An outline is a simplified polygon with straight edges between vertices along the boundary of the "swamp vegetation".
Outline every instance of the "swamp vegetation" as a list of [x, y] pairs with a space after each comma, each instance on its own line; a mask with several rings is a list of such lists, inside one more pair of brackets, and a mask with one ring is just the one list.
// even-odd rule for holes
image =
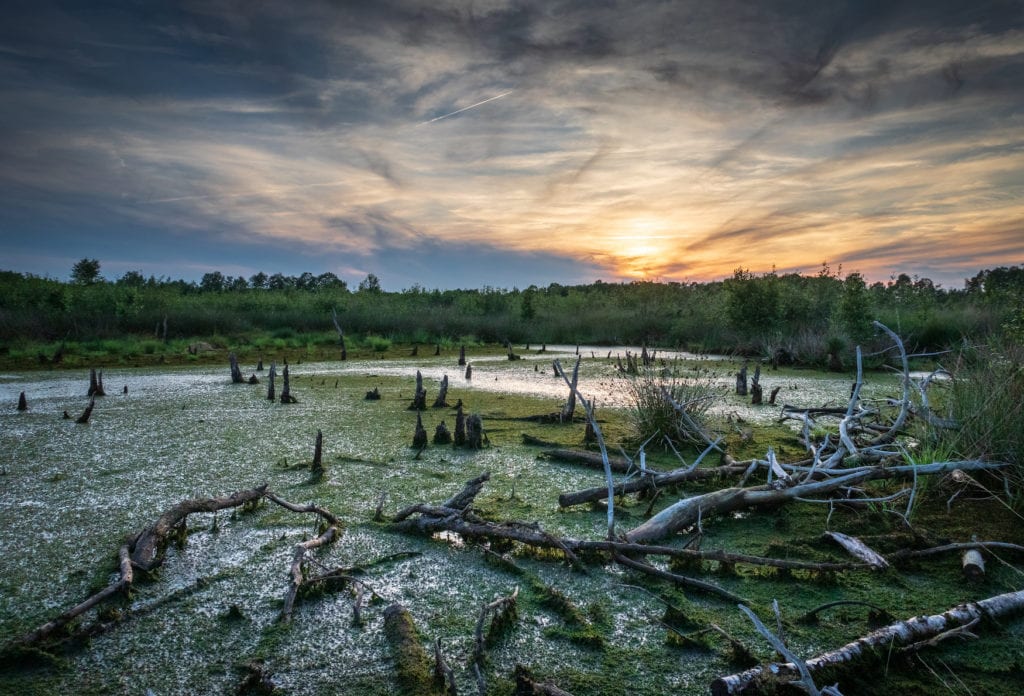
[[[777, 405], [753, 406], [733, 389], [743, 361], [664, 353], [627, 375], [604, 349], [581, 347], [579, 395], [596, 406], [597, 425], [612, 457], [639, 465], [642, 442], [648, 478], [692, 465], [709, 474], [614, 497], [614, 539], [607, 539], [608, 499], [562, 507], [558, 495], [606, 485], [602, 471], [565, 460], [558, 451], [587, 451], [582, 405], [572, 422], [558, 422], [569, 390], [551, 363], [575, 364], [576, 347], [517, 348], [518, 359], [468, 350], [473, 377], [465, 379], [454, 349], [427, 356], [291, 362], [291, 404], [266, 399], [266, 373], [242, 364], [261, 384], [232, 384], [224, 351], [218, 366], [105, 369], [105, 390], [86, 425], [59, 418], [85, 408], [89, 374], [82, 370], [15, 372], [0, 378], [2, 470], [0, 474], [0, 634], [5, 638], [0, 688], [4, 693], [490, 693], [660, 694], [705, 693], [716, 680], [781, 658], [738, 604], [742, 603], [802, 661], [838, 648], [880, 627], [1024, 588], [1020, 462], [1007, 424], [1020, 423], [1021, 362], [1011, 351], [964, 366], [999, 365], [985, 390], [1009, 419], [996, 434], [990, 412], [982, 438], [964, 442], [964, 430], [926, 426], [927, 416], [957, 419], [957, 408], [980, 408], [957, 379], [916, 377], [905, 385], [901, 371], [866, 370], [851, 401], [857, 372], [825, 373], [764, 365], [759, 378], [766, 392], [778, 385]], [[850, 668], [832, 667], [812, 674], [818, 687], [837, 683], [842, 693], [1006, 693], [1024, 688], [1024, 623], [1012, 612], [907, 645], [894, 640], [872, 649]], [[763, 493], [814, 480], [806, 470], [848, 445], [843, 471], [881, 464], [898, 475], [866, 477], [813, 496], [702, 513], [654, 539], [638, 532], [683, 502], [732, 488]], [[639, 431], [629, 393], [661, 383], [694, 388], [711, 442], [668, 441]], [[417, 417], [430, 433], [443, 420], [454, 430], [455, 407], [429, 407], [445, 374], [451, 379], [447, 401], [483, 418], [484, 448], [410, 447]], [[37, 632], [83, 599], [112, 586], [112, 596], [43, 637]], [[845, 534], [882, 556], [884, 568], [851, 555], [838, 542]], [[411, 410], [418, 371], [428, 392], [425, 410]], [[985, 570], [964, 572], [964, 550], [980, 550]], [[907, 385], [906, 417], [890, 439], [880, 438], [900, 413]], [[322, 437], [321, 474], [312, 472], [318, 430]], [[761, 674], [760, 690], [794, 689]], [[644, 480], [635, 472], [614, 474], [614, 483]], [[265, 363], [285, 364], [284, 351], [264, 354]], [[20, 392], [27, 393], [27, 411], [15, 410]], [[658, 551], [629, 549], [637, 541]]]
[[[0, 272], [0, 693], [563, 694], [809, 692], [857, 694], [1008, 693], [1023, 690], [1024, 486], [1024, 268], [983, 271], [960, 292], [901, 276], [886, 286], [823, 271], [814, 277], [737, 274], [723, 283], [560, 286], [514, 290], [384, 292], [369, 278], [353, 293], [335, 276], [207, 278], [199, 285], [127, 275], [114, 283], [98, 278], [99, 263], [72, 284]], [[460, 417], [483, 425], [480, 449], [432, 442], [442, 422], [458, 444]], [[428, 439], [412, 447], [418, 422]], [[566, 397], [577, 386], [574, 415]]]

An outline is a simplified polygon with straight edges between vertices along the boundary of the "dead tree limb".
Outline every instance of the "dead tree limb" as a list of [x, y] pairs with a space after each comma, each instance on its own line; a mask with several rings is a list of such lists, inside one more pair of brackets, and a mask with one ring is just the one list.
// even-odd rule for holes
[[[634, 493], [649, 492], [686, 482], [722, 478], [741, 474], [748, 468], [745, 463], [720, 467], [691, 469], [687, 467], [666, 473], [655, 473], [614, 485], [614, 495], [619, 496]], [[599, 500], [607, 495], [607, 487], [596, 487], [572, 493], [559, 494], [559, 507], [566, 507]]]
[[905, 467], [866, 467], [848, 470], [843, 474], [831, 478], [803, 483], [786, 488], [776, 488], [765, 486], [745, 488], [737, 487], [722, 489], [682, 500], [666, 508], [650, 519], [626, 534], [626, 540], [633, 542], [650, 542], [683, 530], [696, 523], [699, 518], [719, 515], [751, 507], [774, 506], [796, 499], [826, 494], [854, 484], [916, 472], [920, 475], [927, 474], [948, 473], [957, 470], [1000, 468], [1004, 464], [973, 461], [969, 462], [945, 462]]
[[575, 410], [576, 403], [579, 372], [581, 357], [577, 357], [571, 380], [565, 374], [561, 367], [559, 361], [555, 361], [557, 373], [563, 377], [569, 387], [570, 391], [567, 401], [560, 413], [560, 418], [562, 422], [571, 423]]
[[131, 562], [135, 567], [148, 572], [159, 566], [163, 559], [163, 551], [171, 531], [184, 522], [189, 514], [201, 512], [212, 512], [223, 509], [238, 507], [246, 503], [257, 501], [265, 495], [267, 486], [265, 485], [259, 487], [234, 493], [225, 497], [203, 498], [185, 500], [165, 512], [151, 525], [145, 529], [134, 542], [131, 552]]
[[19, 638], [17, 643], [24, 646], [29, 646], [45, 639], [90, 609], [117, 594], [127, 592], [133, 581], [133, 570], [130, 558], [129, 547], [126, 543], [119, 549], [119, 566], [120, 576], [118, 580], [55, 618]]
[[486, 683], [483, 673], [486, 656], [486, 644], [487, 640], [484, 635], [484, 625], [489, 614], [494, 614], [489, 636], [501, 630], [502, 627], [515, 618], [516, 604], [519, 589], [517, 585], [513, 591], [508, 597], [502, 597], [482, 606], [476, 625], [474, 636], [474, 649], [471, 661], [480, 696], [486, 696]]
[[441, 648], [441, 643], [439, 638], [435, 638], [434, 647], [434, 680], [435, 686], [447, 696], [458, 696], [457, 687], [455, 679], [454, 672], [444, 659]]
[[75, 422], [78, 424], [84, 424], [88, 423], [95, 405], [95, 397], [91, 397], [89, 403], [80, 416]]
[[341, 360], [343, 361], [347, 359], [347, 351], [343, 331], [338, 320], [336, 309], [332, 307], [332, 320], [338, 334], [341, 353]]
[[744, 599], [715, 584], [663, 570], [648, 563], [637, 561], [620, 554], [614, 554], [614, 560], [619, 564], [643, 572], [654, 577], [668, 581], [678, 585], [700, 590], [720, 597], [732, 602], [745, 603]]
[[569, 692], [565, 691], [553, 684], [546, 682], [541, 682], [535, 681], [533, 675], [524, 666], [517, 664], [514, 673], [516, 688], [515, 692], [517, 696], [574, 696]]
[[890, 565], [888, 561], [857, 538], [837, 532], [828, 531], [822, 536], [835, 542], [845, 549], [849, 554], [875, 569], [880, 570], [888, 569]]
[[[1024, 610], [1024, 589], [977, 601], [959, 605], [940, 614], [915, 617], [891, 624], [868, 634], [835, 650], [824, 653], [807, 660], [805, 664], [811, 673], [825, 668], [839, 668], [855, 662], [874, 649], [886, 649], [890, 646], [904, 646], [926, 641], [940, 634], [969, 624], [978, 619], [997, 619], [1019, 613]], [[713, 696], [727, 696], [740, 693], [763, 679], [775, 684], [782, 680], [794, 680], [798, 677], [795, 666], [791, 662], [755, 668], [717, 679], [710, 685]]]
[[339, 531], [337, 526], [332, 525], [317, 537], [298, 544], [295, 547], [289, 573], [290, 583], [285, 595], [280, 618], [283, 623], [289, 623], [298, 591], [303, 584], [304, 576], [302, 569], [302, 565], [308, 551], [325, 545], [333, 541], [337, 538]]

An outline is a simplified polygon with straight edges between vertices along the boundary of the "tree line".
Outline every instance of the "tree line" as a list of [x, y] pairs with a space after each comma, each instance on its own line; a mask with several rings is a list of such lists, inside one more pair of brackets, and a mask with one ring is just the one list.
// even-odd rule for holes
[[149, 276], [131, 270], [115, 280], [103, 279], [98, 259], [83, 259], [73, 266], [70, 282], [0, 270], [0, 339], [7, 345], [19, 341], [95, 340], [125, 336], [176, 337], [219, 337], [240, 342], [257, 332], [332, 332], [331, 313], [335, 310], [347, 334], [382, 336], [394, 341], [420, 343], [461, 341], [535, 343], [646, 344], [699, 351], [759, 354], [801, 364], [825, 364], [829, 355], [849, 354], [854, 345], [872, 343], [871, 319], [878, 319], [897, 330], [914, 351], [944, 350], [967, 342], [1006, 338], [1020, 342], [1024, 332], [1024, 266], [982, 270], [957, 289], [940, 288], [929, 279], [900, 274], [885, 282], [868, 283], [859, 273], [844, 274], [825, 265], [815, 275], [755, 273], [740, 268], [723, 281], [692, 283], [642, 281], [518, 288], [427, 289], [417, 285], [396, 293], [382, 290], [379, 279], [371, 273], [353, 289], [333, 273], [287, 275], [258, 273], [246, 279], [211, 271], [197, 282]]

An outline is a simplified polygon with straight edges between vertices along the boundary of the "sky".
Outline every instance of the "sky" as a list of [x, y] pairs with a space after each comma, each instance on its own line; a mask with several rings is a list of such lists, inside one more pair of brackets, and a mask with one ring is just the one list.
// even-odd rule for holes
[[353, 286], [372, 272], [386, 289], [512, 287], [642, 280], [700, 282], [728, 277], [736, 270], [818, 273], [823, 263], [882, 282], [901, 272], [956, 289], [980, 269], [1024, 263], [1024, 1], [585, 0], [400, 0], [268, 2], [241, 0], [5, 3], [0, 46], [0, 268], [67, 280], [76, 259], [97, 257], [108, 280], [130, 272], [196, 281], [212, 270], [235, 276], [333, 272]]

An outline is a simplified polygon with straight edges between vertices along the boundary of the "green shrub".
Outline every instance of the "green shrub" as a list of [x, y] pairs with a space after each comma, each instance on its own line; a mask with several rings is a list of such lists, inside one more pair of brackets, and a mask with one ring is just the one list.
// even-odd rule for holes
[[[630, 404], [630, 416], [637, 441], [642, 442], [652, 437], [661, 442], [659, 435], [669, 438], [676, 445], [706, 444], [710, 437], [706, 421], [706, 415], [718, 392], [709, 378], [696, 375], [684, 376], [685, 371], [678, 362], [667, 368], [643, 368], [639, 375], [625, 378]], [[683, 407], [681, 412], [666, 398], [666, 394], [678, 405]]]
[[385, 352], [391, 347], [392, 341], [387, 338], [374, 335], [369, 335], [364, 338], [363, 343], [364, 346], [376, 352]]

